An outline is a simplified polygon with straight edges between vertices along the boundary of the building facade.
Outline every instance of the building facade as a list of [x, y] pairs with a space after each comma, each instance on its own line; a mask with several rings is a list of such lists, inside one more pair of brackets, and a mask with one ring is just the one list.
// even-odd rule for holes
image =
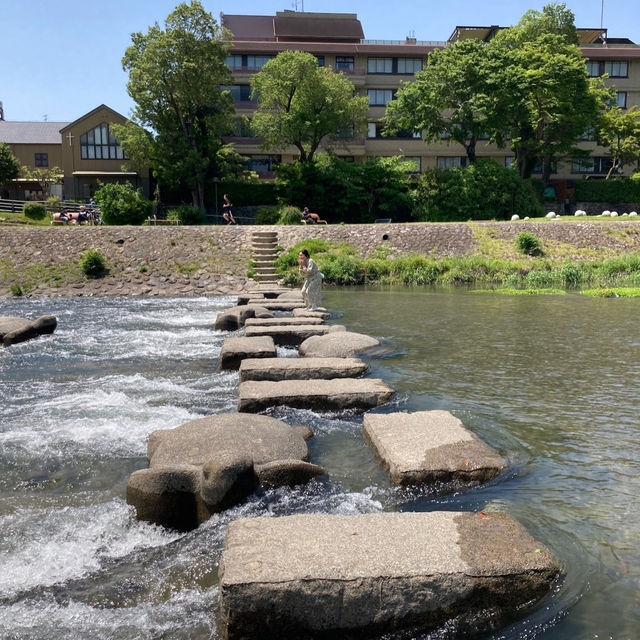
[[[250, 78], [281, 51], [289, 50], [309, 52], [317, 57], [318, 63], [344, 73], [353, 83], [358, 94], [369, 97], [369, 120], [366, 134], [363, 138], [346, 140], [344, 144], [333, 147], [336, 154], [348, 160], [358, 161], [370, 157], [399, 155], [405, 157], [409, 171], [421, 172], [434, 167], [447, 168], [465, 165], [466, 159], [464, 149], [456, 143], [445, 141], [425, 143], [418, 132], [406, 132], [395, 137], [382, 137], [381, 119], [399, 87], [425, 66], [429, 55], [433, 50], [464, 38], [490, 39], [501, 27], [457, 27], [447, 42], [424, 42], [408, 36], [404, 41], [374, 41], [364, 39], [364, 32], [356, 14], [311, 13], [284, 11], [272, 16], [221, 15], [221, 24], [233, 33], [232, 50], [227, 62], [235, 81], [231, 89], [237, 113], [250, 118], [258, 105], [250, 100]], [[626, 39], [607, 39], [606, 29], [579, 29], [581, 49], [587, 61], [588, 74], [592, 76], [610, 75], [604, 84], [616, 86], [618, 103], [623, 109], [640, 103], [640, 47]], [[247, 157], [251, 168], [267, 179], [271, 177], [276, 162], [290, 162], [298, 156], [294, 146], [275, 154], [261, 149], [259, 139], [251, 137], [250, 131], [245, 128], [229, 139], [240, 153]], [[554, 178], [567, 180], [606, 175], [611, 165], [606, 149], [587, 139], [580, 144], [593, 155], [590, 161], [569, 158], [558, 164]], [[488, 157], [508, 167], [514, 161], [510, 150], [480, 140], [476, 149], [478, 157]]]
[[[124, 124], [127, 118], [105, 105], [100, 106], [72, 122], [19, 122], [0, 120], [0, 142], [7, 143], [20, 164], [32, 169], [38, 168], [47, 169], [60, 168], [58, 180], [50, 185], [49, 193], [65, 200], [89, 200], [98, 188], [98, 183], [119, 182], [130, 182], [136, 189], [140, 187], [147, 198], [150, 190], [148, 169], [135, 168], [124, 170], [123, 165], [131, 165], [110, 128], [112, 124]], [[4, 187], [3, 197], [14, 199], [41, 199], [45, 195], [40, 184], [36, 181], [19, 179]]]

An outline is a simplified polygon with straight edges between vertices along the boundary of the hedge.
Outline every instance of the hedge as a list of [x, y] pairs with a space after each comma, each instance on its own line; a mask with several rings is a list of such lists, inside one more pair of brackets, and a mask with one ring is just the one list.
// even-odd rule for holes
[[577, 201], [582, 202], [625, 203], [631, 203], [640, 202], [640, 181], [622, 178], [618, 178], [607, 180], [588, 180], [576, 181], [575, 186], [575, 196]]

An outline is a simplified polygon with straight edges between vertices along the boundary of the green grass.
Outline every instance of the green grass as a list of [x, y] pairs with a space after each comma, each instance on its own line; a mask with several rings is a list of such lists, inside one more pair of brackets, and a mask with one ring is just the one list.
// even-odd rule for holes
[[619, 297], [640, 297], [640, 287], [628, 288], [616, 287], [614, 288], [607, 288], [589, 289], [581, 291], [582, 295], [593, 297], [602, 297], [606, 298]]

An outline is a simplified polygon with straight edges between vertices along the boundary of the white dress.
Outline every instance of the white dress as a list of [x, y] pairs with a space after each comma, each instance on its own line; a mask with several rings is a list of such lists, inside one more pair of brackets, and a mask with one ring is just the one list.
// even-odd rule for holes
[[315, 308], [319, 307], [321, 302], [322, 277], [318, 267], [313, 259], [309, 259], [307, 265], [306, 271], [301, 271], [306, 278], [302, 288], [302, 294], [305, 302], [308, 307]]

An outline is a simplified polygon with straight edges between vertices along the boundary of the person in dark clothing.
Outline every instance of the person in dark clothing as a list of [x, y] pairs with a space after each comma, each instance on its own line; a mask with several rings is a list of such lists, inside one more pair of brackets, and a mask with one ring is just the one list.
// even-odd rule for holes
[[228, 224], [237, 224], [237, 223], [233, 215], [232, 210], [233, 205], [230, 200], [227, 194], [223, 194], [223, 217]]

